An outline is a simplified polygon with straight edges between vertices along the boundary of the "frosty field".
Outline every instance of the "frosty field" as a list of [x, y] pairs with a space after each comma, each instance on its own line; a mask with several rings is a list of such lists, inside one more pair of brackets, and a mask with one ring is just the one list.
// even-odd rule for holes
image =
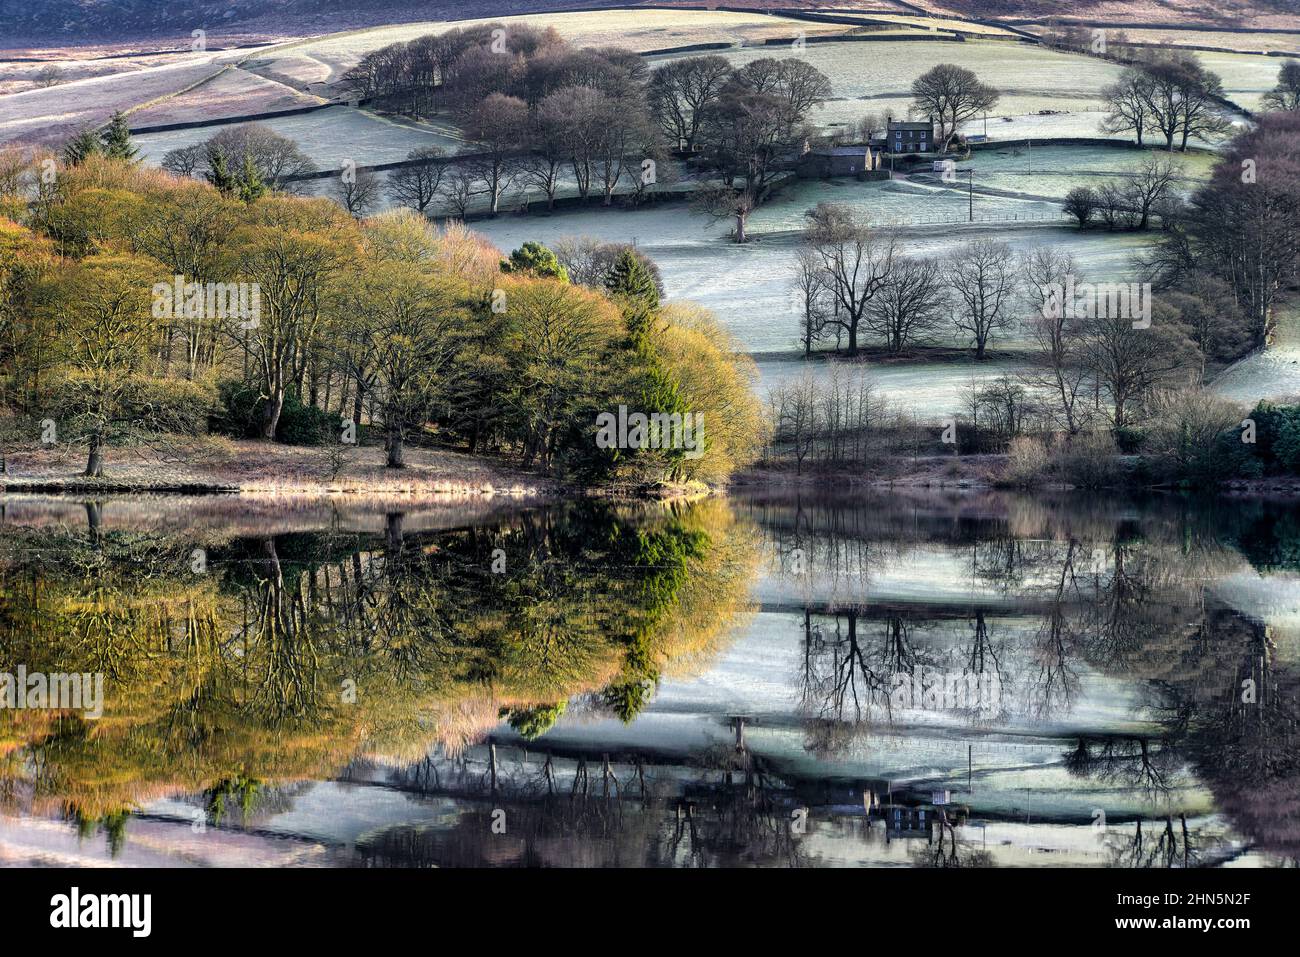
[[325, 102], [322, 98], [302, 93], [291, 87], [251, 73], [239, 67], [230, 66], [215, 78], [188, 92], [166, 98], [155, 104], [131, 113], [132, 127], [139, 127], [196, 121], [204, 119], [300, 108]]
[[[338, 169], [349, 158], [359, 165], [380, 164], [404, 159], [412, 149], [435, 145], [450, 153], [463, 148], [464, 142], [445, 126], [383, 116], [367, 111], [340, 105], [315, 112], [258, 121], [265, 126], [296, 141], [300, 149], [322, 169]], [[220, 125], [208, 126], [144, 134], [135, 138], [145, 160], [156, 165], [169, 150], [201, 142], [221, 129]]]
[[[548, 218], [515, 217], [472, 223], [473, 227], [506, 252], [531, 239], [550, 244], [565, 236], [589, 236], [608, 241], [633, 241], [661, 266], [668, 299], [693, 301], [711, 309], [744, 350], [757, 354], [762, 389], [802, 374], [805, 367], [799, 359], [799, 302], [791, 286], [793, 259], [800, 240], [795, 228], [821, 184], [802, 184], [762, 210], [755, 218], [754, 241], [740, 247], [726, 239], [726, 229], [677, 207], [631, 212], [613, 210], [563, 214]], [[932, 227], [898, 230], [899, 245], [907, 254], [944, 256], [972, 237], [994, 238], [1021, 252], [1045, 242], [1060, 246], [1074, 254], [1083, 275], [1117, 280], [1130, 275], [1130, 258], [1147, 241], [1131, 234], [1082, 233], [1064, 226], [987, 227]], [[874, 367], [881, 388], [908, 407], [924, 410], [940, 400], [948, 409], [973, 378], [993, 378], [1007, 370], [995, 362]], [[1013, 336], [999, 343], [1003, 347], [1018, 345]], [[781, 227], [781, 231], [767, 231], [772, 221]], [[853, 184], [862, 188], [893, 184]]]
[[[911, 103], [910, 86], [917, 77], [940, 63], [960, 62], [1003, 93], [989, 120], [989, 136], [1008, 139], [1029, 136], [1095, 136], [1101, 115], [1097, 92], [1120, 74], [1120, 66], [1085, 56], [1049, 50], [1029, 44], [1001, 40], [921, 41], [832, 42], [809, 44], [800, 55], [831, 78], [834, 99], [814, 113], [813, 120], [821, 126], [855, 122], [869, 112], [905, 117]], [[761, 57], [791, 55], [781, 47], [727, 51], [723, 55], [739, 66]], [[1066, 115], [1038, 116], [1040, 110], [1068, 110]], [[982, 132], [982, 123], [971, 125], [970, 132]]]
[[284, 45], [247, 64], [254, 72], [272, 72], [305, 85], [332, 84], [366, 53], [387, 45], [456, 28], [489, 23], [501, 23], [507, 30], [515, 24], [550, 27], [578, 46], [598, 46], [615, 44], [639, 51], [662, 49], [705, 43], [761, 43], [764, 38], [844, 32], [844, 24], [820, 24], [760, 14], [712, 11], [624, 10], [612, 16], [607, 12], [558, 13], [541, 16], [504, 17], [450, 22], [425, 22], [362, 30]]

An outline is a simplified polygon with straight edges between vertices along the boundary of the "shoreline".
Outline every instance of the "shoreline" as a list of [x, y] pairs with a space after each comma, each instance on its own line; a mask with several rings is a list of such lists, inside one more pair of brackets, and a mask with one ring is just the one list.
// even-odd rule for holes
[[888, 472], [860, 467], [823, 469], [806, 468], [800, 473], [792, 467], [757, 464], [735, 472], [725, 490], [758, 491], [763, 490], [786, 491], [797, 494], [805, 490], [818, 491], [833, 483], [836, 495], [888, 491], [996, 492], [1013, 494], [1080, 493], [1169, 494], [1223, 498], [1279, 498], [1300, 500], [1300, 476], [1273, 476], [1250, 479], [1228, 479], [1214, 486], [1183, 486], [1173, 483], [1148, 483], [1125, 481], [1093, 487], [1078, 486], [1046, 478], [1034, 484], [1018, 484], [1001, 481], [995, 476], [1008, 457], [1001, 453], [950, 456], [899, 457], [885, 460], [901, 470]]
[[66, 446], [45, 449], [32, 447], [7, 452], [7, 471], [0, 474], [0, 496], [219, 496], [254, 501], [319, 499], [424, 502], [444, 504], [459, 501], [502, 501], [523, 504], [549, 504], [580, 498], [633, 502], [689, 502], [715, 494], [715, 489], [697, 482], [637, 485], [617, 483], [601, 486], [578, 485], [525, 469], [503, 459], [440, 448], [408, 446], [406, 468], [385, 468], [382, 445], [360, 445], [350, 449], [343, 464], [334, 459], [338, 449], [286, 445], [253, 440], [214, 439], [210, 437], [173, 439], [163, 454], [136, 449], [110, 449], [103, 479], [80, 475], [86, 451]]
[[[452, 457], [454, 463], [505, 480], [477, 482], [434, 477], [426, 467], [407, 468], [378, 476], [365, 475], [324, 479], [287, 474], [240, 483], [214, 479], [87, 478], [79, 475], [30, 475], [0, 474], [0, 499], [10, 496], [47, 496], [77, 499], [92, 496], [146, 498], [155, 496], [228, 498], [254, 502], [321, 500], [367, 502], [405, 501], [434, 504], [501, 501], [523, 505], [548, 505], [585, 498], [628, 503], [687, 503], [714, 496], [746, 495], [753, 492], [859, 494], [886, 492], [1005, 493], [1015, 494], [1120, 492], [1127, 494], [1176, 494], [1193, 496], [1300, 499], [1300, 475], [1227, 480], [1215, 486], [1186, 487], [1171, 483], [1121, 482], [1093, 488], [1048, 480], [1028, 485], [1003, 482], [997, 477], [1007, 457], [998, 453], [897, 457], [884, 460], [885, 468], [864, 466], [795, 469], [792, 465], [755, 464], [739, 470], [718, 487], [698, 483], [591, 486], [574, 485], [537, 474], [508, 471], [495, 458], [436, 450], [418, 450], [437, 458]], [[310, 453], [316, 449], [288, 446], [281, 449]]]

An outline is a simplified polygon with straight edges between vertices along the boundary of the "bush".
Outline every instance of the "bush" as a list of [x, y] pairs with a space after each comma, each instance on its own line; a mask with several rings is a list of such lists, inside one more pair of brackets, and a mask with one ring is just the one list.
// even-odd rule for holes
[[1211, 485], [1249, 468], [1252, 457], [1237, 427], [1242, 418], [1242, 410], [1233, 403], [1205, 390], [1189, 389], [1157, 394], [1152, 405], [1152, 425], [1147, 444], [1172, 480], [1189, 485]]
[[1300, 469], [1300, 406], [1280, 406], [1261, 401], [1249, 416], [1256, 424], [1255, 456], [1261, 461], [1264, 471], [1270, 474], [1296, 474]]
[[205, 433], [210, 414], [218, 403], [217, 393], [211, 383], [185, 380], [144, 377], [132, 378], [123, 397], [125, 417], [147, 430], [197, 435]]
[[302, 403], [297, 396], [291, 394], [286, 397], [277, 426], [276, 441], [292, 445], [316, 446], [326, 444], [339, 430], [339, 420], [337, 416], [316, 407]]
[[250, 438], [258, 434], [260, 399], [258, 391], [237, 380], [223, 380], [217, 385], [218, 405], [209, 419], [209, 428], [212, 432], [238, 438]]
[[1051, 457], [1051, 468], [1064, 483], [1080, 488], [1103, 488], [1117, 485], [1121, 477], [1121, 467], [1117, 458], [1118, 452], [1114, 439], [1106, 432], [1097, 432], [1078, 435], [1058, 445], [1053, 451]]
[[[210, 419], [211, 431], [238, 438], [257, 438], [260, 434], [266, 400], [258, 391], [237, 380], [226, 380], [218, 385], [219, 409]], [[304, 403], [293, 393], [286, 396], [276, 430], [276, 442], [293, 445], [315, 446], [324, 444], [338, 431], [339, 422], [335, 415]]]
[[[144, 433], [174, 433], [197, 435], [205, 432], [209, 415], [218, 404], [217, 393], [209, 383], [133, 375], [125, 383], [109, 416], [109, 432], [125, 435]], [[45, 408], [58, 420], [81, 423], [89, 419], [87, 375], [79, 372], [67, 372], [51, 391]]]
[[1146, 440], [1146, 435], [1142, 430], [1129, 426], [1122, 426], [1113, 430], [1113, 440], [1119, 452], [1123, 454], [1135, 454], [1141, 450]]
[[1012, 440], [1008, 450], [1006, 462], [999, 478], [1001, 484], [1025, 487], [1037, 485], [1044, 480], [1049, 462], [1048, 450], [1040, 439], [1022, 436]]

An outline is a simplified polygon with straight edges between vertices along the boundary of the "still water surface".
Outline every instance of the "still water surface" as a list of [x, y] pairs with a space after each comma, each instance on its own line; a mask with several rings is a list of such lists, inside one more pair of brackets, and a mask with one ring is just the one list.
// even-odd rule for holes
[[0, 499], [0, 672], [103, 674], [103, 717], [46, 709], [0, 709], [0, 864], [358, 866], [1271, 866], [1300, 857], [1300, 761], [1295, 730], [1300, 684], [1300, 508], [1267, 502], [970, 495], [803, 497], [750, 493], [678, 507], [258, 503], [236, 498]]

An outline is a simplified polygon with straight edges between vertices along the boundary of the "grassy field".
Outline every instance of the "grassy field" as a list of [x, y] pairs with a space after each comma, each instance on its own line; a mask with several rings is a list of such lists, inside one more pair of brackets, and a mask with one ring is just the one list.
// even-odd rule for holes
[[[633, 241], [660, 265], [669, 298], [695, 301], [712, 310], [745, 350], [755, 353], [787, 353], [798, 349], [799, 300], [791, 286], [794, 256], [800, 241], [797, 232], [764, 233], [758, 221], [754, 241], [741, 247], [725, 240], [726, 229], [674, 207], [639, 212], [601, 211], [562, 214], [548, 219], [512, 217], [472, 224], [475, 228], [506, 252], [531, 239], [551, 244], [562, 237], [584, 235], [608, 241]], [[944, 256], [971, 238], [995, 238], [1020, 251], [1048, 242], [1071, 250], [1084, 273], [1099, 280], [1128, 278], [1131, 256], [1148, 240], [1133, 234], [1081, 233], [1065, 226], [976, 226], [930, 227], [897, 231], [900, 248], [908, 254]], [[780, 203], [768, 208], [772, 216], [793, 223], [803, 216], [807, 196], [794, 191]]]
[[83, 126], [102, 124], [114, 110], [126, 111], [185, 89], [219, 72], [229, 55], [198, 53], [168, 65], [78, 80], [43, 89], [33, 89], [0, 97], [0, 144], [11, 142], [58, 144]]
[[1243, 404], [1252, 405], [1262, 399], [1300, 399], [1300, 304], [1293, 303], [1279, 312], [1274, 340], [1265, 351], [1246, 358], [1225, 371], [1214, 383], [1214, 391]]
[[1262, 95], [1276, 85], [1280, 69], [1285, 61], [1280, 58], [1246, 54], [1207, 52], [1203, 51], [1195, 54], [1204, 67], [1215, 72], [1222, 78], [1225, 94], [1229, 100], [1248, 110], [1260, 109]]
[[1167, 29], [1135, 29], [1125, 28], [1123, 32], [1129, 41], [1181, 47], [1205, 47], [1231, 50], [1244, 53], [1300, 52], [1300, 33], [1245, 33]]
[[845, 25], [812, 23], [756, 13], [736, 13], [712, 11], [639, 10], [635, 11], [559, 13], [540, 16], [506, 17], [450, 22], [423, 22], [376, 28], [305, 41], [278, 48], [252, 60], [247, 66], [255, 72], [279, 77], [315, 91], [321, 85], [330, 86], [368, 51], [461, 26], [500, 22], [507, 30], [514, 24], [554, 27], [566, 39], [579, 46], [619, 45], [639, 52], [705, 43], [760, 43], [767, 38], [844, 32]]
[[872, 13], [860, 15], [865, 21], [898, 24], [904, 26], [915, 27], [930, 31], [949, 31], [988, 36], [1014, 37], [1015, 33], [1007, 28], [989, 24], [976, 23], [971, 21], [944, 17], [931, 17]]
[[319, 97], [306, 94], [286, 85], [251, 73], [232, 65], [214, 79], [189, 92], [167, 98], [155, 104], [136, 111], [131, 116], [131, 124], [136, 127], [194, 121], [235, 115], [300, 108], [326, 102]]
[[1208, 4], [1201, 0], [1095, 0], [1082, 4], [1003, 3], [995, 10], [990, 10], [988, 0], [922, 0], [918, 5], [937, 15], [1001, 20], [1025, 28], [1034, 23], [1063, 22], [1100, 23], [1121, 28], [1129, 24], [1154, 25], [1176, 28], [1185, 25], [1235, 27], [1248, 26], [1255, 29], [1297, 29], [1295, 12], [1284, 12], [1277, 4], [1245, 0]]
[[[910, 86], [916, 78], [939, 63], [958, 63], [975, 71], [983, 80], [1001, 91], [1002, 97], [989, 119], [989, 136], [1006, 139], [1034, 136], [1095, 136], [1101, 116], [1099, 90], [1118, 76], [1121, 67], [1085, 56], [996, 40], [951, 42], [933, 41], [828, 42], [809, 45], [803, 55], [832, 80], [834, 98], [814, 114], [813, 120], [824, 127], [854, 122], [869, 112], [905, 117], [911, 104]], [[725, 56], [737, 65], [774, 54], [771, 50], [729, 50]], [[968, 126], [969, 132], [983, 132], [982, 121]], [[1043, 110], [1062, 111], [1057, 115], [1040, 115]]]
[[[301, 150], [322, 169], [340, 168], [345, 160], [351, 159], [359, 165], [387, 163], [403, 159], [414, 148], [436, 145], [451, 153], [465, 145], [448, 127], [380, 116], [370, 112], [340, 105], [311, 113], [259, 121], [264, 125], [296, 141]], [[157, 164], [170, 149], [203, 141], [222, 127], [198, 127], [139, 135], [136, 141], [146, 162]]]

